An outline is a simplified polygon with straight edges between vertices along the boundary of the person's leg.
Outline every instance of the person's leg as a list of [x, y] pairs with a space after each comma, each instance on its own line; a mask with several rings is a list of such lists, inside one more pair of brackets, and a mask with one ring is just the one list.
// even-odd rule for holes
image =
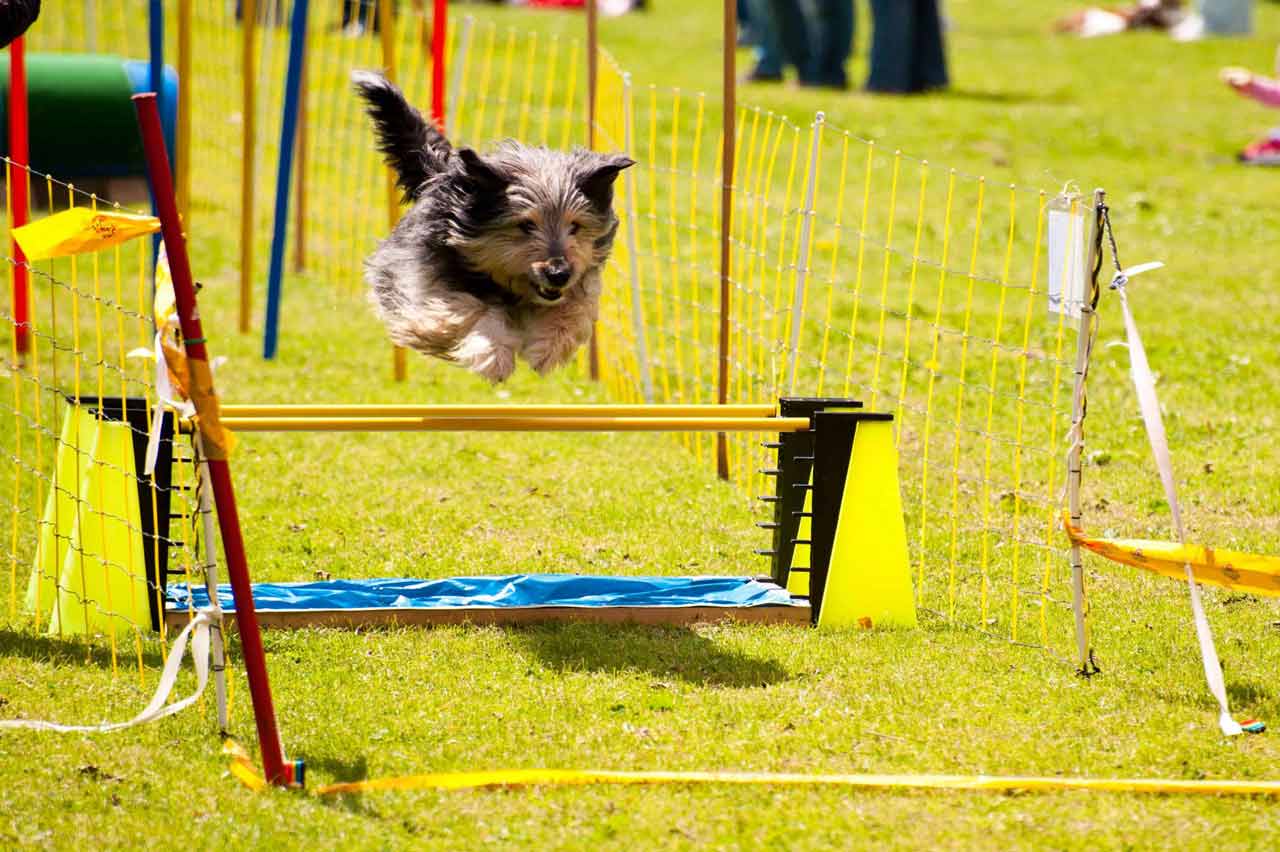
[[855, 11], [854, 0], [820, 0], [816, 6], [817, 26], [814, 31], [816, 44], [815, 76], [820, 84], [843, 88], [847, 87], [846, 65], [851, 55], [855, 28]]
[[784, 61], [797, 67], [802, 82], [810, 77], [814, 56], [808, 22], [799, 0], [769, 0], [776, 32]]
[[915, 0], [917, 7], [913, 48], [913, 91], [923, 91], [945, 88], [949, 83], [947, 70], [943, 32], [937, 0]]
[[870, 67], [866, 87], [867, 91], [887, 93], [905, 93], [912, 90], [913, 38], [916, 17], [915, 0], [870, 0], [873, 22], [873, 33], [869, 59]]
[[755, 23], [752, 19], [751, 0], [736, 0], [737, 22], [738, 27], [737, 36], [737, 43], [738, 47], [755, 46], [758, 40]]
[[746, 79], [757, 81], [780, 81], [783, 75], [784, 59], [779, 41], [773, 8], [772, 0], [746, 0], [752, 24], [753, 33], [756, 37], [755, 66]]

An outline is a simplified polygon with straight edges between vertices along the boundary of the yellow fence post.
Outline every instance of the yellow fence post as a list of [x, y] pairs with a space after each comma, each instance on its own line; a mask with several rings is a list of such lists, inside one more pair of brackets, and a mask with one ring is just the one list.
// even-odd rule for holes
[[[379, 23], [384, 70], [388, 80], [394, 83], [396, 79], [395, 22], [392, 7], [392, 0], [378, 0], [377, 14]], [[394, 172], [387, 166], [386, 177], [388, 221], [388, 229], [394, 228], [399, 218], [399, 198]], [[405, 381], [407, 377], [407, 351], [401, 347], [393, 347], [393, 372], [396, 381]]]
[[177, 186], [177, 203], [185, 229], [190, 230], [191, 160], [192, 103], [191, 92], [192, 54], [191, 38], [192, 0], [179, 0], [178, 9], [178, 104], [176, 158]]
[[243, 0], [241, 24], [242, 30], [242, 115], [241, 178], [240, 283], [239, 330], [246, 334], [251, 326], [255, 189], [256, 102], [256, 34], [257, 19], [256, 0]]

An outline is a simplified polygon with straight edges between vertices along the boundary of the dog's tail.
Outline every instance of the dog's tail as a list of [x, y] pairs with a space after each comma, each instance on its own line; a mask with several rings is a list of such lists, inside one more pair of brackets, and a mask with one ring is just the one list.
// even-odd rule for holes
[[401, 91], [382, 74], [366, 71], [354, 71], [352, 81], [358, 93], [367, 104], [367, 111], [373, 122], [379, 150], [385, 155], [386, 161], [396, 172], [398, 185], [404, 190], [406, 201], [416, 200], [428, 178], [445, 168], [452, 150], [449, 141], [422, 116], [420, 112], [408, 103]]

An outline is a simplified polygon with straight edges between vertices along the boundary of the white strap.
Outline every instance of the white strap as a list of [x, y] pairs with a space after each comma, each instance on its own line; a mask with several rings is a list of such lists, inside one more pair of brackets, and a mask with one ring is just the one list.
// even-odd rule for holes
[[[215, 622], [215, 610], [207, 608], [200, 610], [176, 638], [167, 658], [156, 691], [147, 707], [130, 721], [92, 725], [66, 725], [40, 720], [0, 720], [0, 729], [29, 729], [50, 731], [91, 733], [117, 731], [176, 714], [189, 706], [199, 698], [207, 683], [209, 668], [210, 628]], [[198, 681], [195, 693], [171, 704], [165, 704], [173, 690], [189, 638], [191, 642], [191, 653]]]
[[[194, 405], [179, 394], [171, 383], [164, 349], [162, 345], [163, 332], [156, 332], [152, 349], [138, 348], [128, 353], [128, 357], [150, 359], [155, 365], [155, 386], [157, 394], [157, 401], [153, 408], [153, 413], [144, 462], [144, 474], [149, 476], [154, 473], [157, 463], [165, 412], [169, 410], [174, 410], [179, 418], [189, 418], [195, 415]], [[226, 358], [220, 358], [211, 363], [212, 368]]]
[[[1128, 303], [1126, 291], [1127, 274], [1133, 274], [1154, 266], [1144, 265], [1117, 275], [1113, 286], [1118, 292], [1124, 317], [1132, 377], [1150, 444], [1169, 505], [1175, 530], [1180, 544], [1185, 546], [1186, 542], [1167, 439], [1155, 389], [1155, 382], [1135, 323]], [[1200, 591], [1189, 563], [1184, 566], [1189, 586], [1194, 621], [1208, 687], [1220, 706], [1219, 725], [1223, 733], [1228, 736], [1242, 734], [1242, 728], [1230, 715], [1223, 676], [1210, 626], [1203, 608]]]

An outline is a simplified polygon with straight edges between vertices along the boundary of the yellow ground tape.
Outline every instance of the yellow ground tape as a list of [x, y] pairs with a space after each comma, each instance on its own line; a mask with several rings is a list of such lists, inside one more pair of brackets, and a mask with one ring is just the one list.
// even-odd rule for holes
[[1280, 781], [1193, 780], [1134, 778], [1125, 779], [1017, 776], [804, 774], [737, 772], [689, 772], [525, 769], [468, 772], [448, 772], [330, 784], [313, 789], [313, 795], [321, 796], [395, 790], [451, 790], [537, 786], [630, 785], [686, 785], [705, 784], [795, 787], [832, 787], [880, 790], [935, 789], [1042, 792], [1075, 790], [1173, 794], [1280, 796]]
[[223, 740], [222, 752], [231, 758], [229, 769], [232, 775], [251, 790], [258, 792], [267, 788], [267, 783], [262, 774], [258, 772], [251, 759], [249, 754], [240, 743], [229, 737]]
[[[541, 769], [508, 769], [467, 772], [446, 772], [336, 783], [314, 788], [310, 793], [317, 797], [399, 790], [454, 790], [556, 786], [618, 785], [639, 786], [716, 784], [730, 786], [821, 787], [873, 790], [945, 789], [980, 791], [1058, 792], [1075, 790], [1124, 793], [1280, 796], [1280, 781], [1199, 780], [1143, 778], [1088, 778], [1021, 776], [826, 774], [708, 771], [629, 771]], [[223, 742], [223, 753], [231, 758], [230, 773], [255, 793], [269, 786], [253, 764], [246, 749], [230, 737]]]

